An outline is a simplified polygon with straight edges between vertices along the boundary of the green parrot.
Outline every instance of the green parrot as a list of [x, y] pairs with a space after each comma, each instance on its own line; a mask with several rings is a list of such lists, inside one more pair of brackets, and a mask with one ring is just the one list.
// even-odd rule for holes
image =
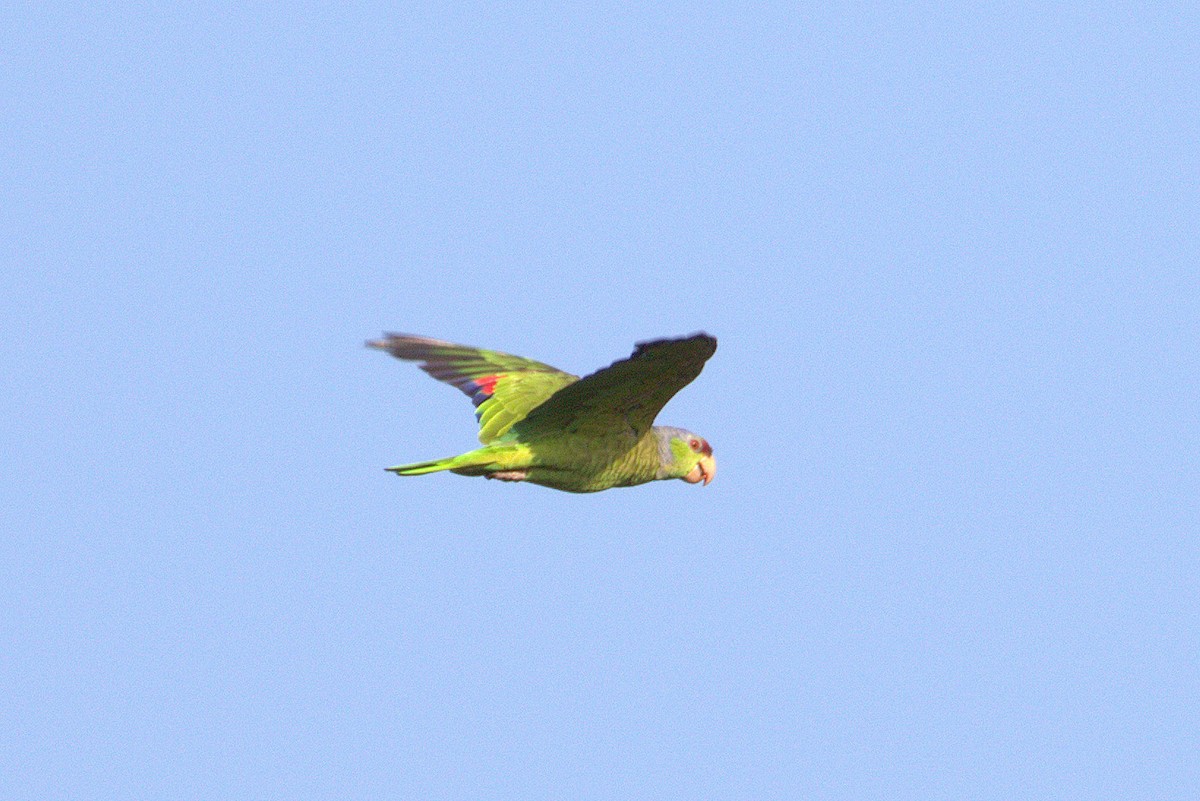
[[570, 492], [592, 492], [670, 478], [708, 485], [717, 472], [711, 446], [704, 438], [680, 428], [652, 425], [655, 417], [672, 396], [697, 377], [716, 348], [716, 339], [702, 332], [687, 337], [638, 343], [632, 356], [582, 378], [533, 360], [417, 336], [389, 334], [366, 345], [415, 362], [432, 377], [457, 387], [474, 401], [483, 447], [454, 457], [386, 468], [399, 475], [410, 476], [446, 470], [459, 474], [511, 481], [524, 481]]

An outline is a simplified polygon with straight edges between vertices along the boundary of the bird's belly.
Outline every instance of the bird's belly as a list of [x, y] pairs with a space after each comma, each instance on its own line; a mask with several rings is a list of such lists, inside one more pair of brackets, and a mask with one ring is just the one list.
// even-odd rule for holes
[[625, 438], [616, 441], [596, 440], [589, 438], [570, 438], [556, 441], [531, 444], [531, 449], [536, 456], [536, 464], [529, 471], [526, 481], [572, 492], [592, 492], [616, 487], [637, 485], [655, 479], [656, 470], [639, 452], [636, 442], [632, 444]]

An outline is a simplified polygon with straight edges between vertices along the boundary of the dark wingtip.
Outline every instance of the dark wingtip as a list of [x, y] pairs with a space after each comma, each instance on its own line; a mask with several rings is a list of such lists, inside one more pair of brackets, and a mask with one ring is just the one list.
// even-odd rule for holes
[[385, 332], [380, 339], [369, 340], [365, 342], [366, 347], [387, 351], [398, 358], [407, 359], [420, 359], [426, 357], [418, 349], [433, 347], [461, 347], [445, 341], [416, 335], [390, 332]]
[[634, 354], [636, 356], [644, 353], [659, 346], [683, 342], [704, 341], [710, 347], [709, 354], [705, 358], [709, 358], [716, 351], [717, 343], [716, 338], [704, 331], [698, 331], [689, 335], [676, 337], [668, 337], [636, 343]]
[[704, 331], [699, 331], [690, 335], [687, 339], [699, 339], [706, 340], [711, 346], [714, 353], [717, 346], [717, 338]]
[[387, 350], [391, 348], [398, 340], [411, 339], [408, 335], [394, 333], [385, 331], [379, 339], [370, 339], [365, 342], [365, 347]]

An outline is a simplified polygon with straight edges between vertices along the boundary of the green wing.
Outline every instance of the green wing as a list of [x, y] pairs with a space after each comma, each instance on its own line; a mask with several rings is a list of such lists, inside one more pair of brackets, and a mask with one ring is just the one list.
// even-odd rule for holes
[[562, 388], [578, 381], [578, 377], [539, 362], [495, 351], [479, 349], [423, 337], [400, 334], [385, 334], [383, 339], [367, 342], [368, 346], [385, 350], [400, 359], [420, 362], [420, 368], [435, 378], [458, 388], [473, 400], [480, 426], [479, 439], [485, 444], [493, 442]]
[[515, 429], [520, 434], [542, 434], [557, 431], [584, 432], [606, 435], [630, 432], [635, 439], [641, 437], [652, 425], [659, 412], [675, 394], [699, 375], [705, 363], [716, 351], [717, 340], [702, 332], [688, 337], [639, 343], [630, 357], [563, 387], [530, 413]]

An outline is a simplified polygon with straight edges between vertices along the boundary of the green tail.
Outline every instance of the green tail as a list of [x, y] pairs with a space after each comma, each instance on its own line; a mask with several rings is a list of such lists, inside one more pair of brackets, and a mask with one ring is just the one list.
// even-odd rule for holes
[[457, 457], [449, 457], [443, 459], [409, 464], [390, 467], [385, 469], [398, 475], [418, 475], [451, 469], [452, 464]]
[[456, 456], [435, 460], [402, 465], [386, 468], [386, 470], [403, 476], [418, 475], [447, 470], [463, 475], [476, 476], [484, 475], [502, 467], [502, 461], [511, 449], [506, 448], [486, 447]]

